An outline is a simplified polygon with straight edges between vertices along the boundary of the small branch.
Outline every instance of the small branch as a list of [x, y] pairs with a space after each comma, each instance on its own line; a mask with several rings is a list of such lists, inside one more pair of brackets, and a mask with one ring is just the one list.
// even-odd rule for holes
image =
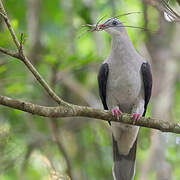
[[35, 143], [31, 144], [29, 144], [27, 148], [27, 152], [26, 153], [23, 161], [21, 166], [19, 180], [24, 180], [25, 179], [24, 175], [25, 175], [26, 168], [27, 170], [28, 161], [32, 153], [36, 147], [38, 145]]
[[14, 42], [16, 45], [19, 50], [19, 48], [20, 44], [18, 40], [12, 27], [9, 20], [6, 12], [3, 5], [1, 0], [0, 1], [0, 13], [4, 20], [10, 32]]
[[50, 87], [42, 77], [37, 71], [33, 65], [32, 65], [28, 59], [24, 54], [23, 49], [23, 35], [21, 32], [21, 36], [20, 43], [11, 25], [6, 12], [4, 8], [1, 0], [0, 1], [0, 14], [3, 18], [11, 34], [13, 40], [17, 47], [19, 53], [16, 54], [12, 53], [9, 51], [2, 48], [1, 47], [0, 52], [2, 52], [3, 53], [19, 59], [22, 61], [33, 74], [37, 80], [44, 88], [51, 97], [60, 105], [68, 106], [68, 103], [64, 102], [61, 98], [56, 95], [56, 94]]
[[[72, 173], [72, 169], [70, 160], [65, 148], [64, 147], [58, 134], [58, 126], [57, 119], [51, 118], [49, 118], [49, 122], [50, 122], [52, 138], [53, 140], [56, 144], [61, 155], [63, 155], [64, 160], [65, 158], [67, 169], [66, 171], [71, 180], [75, 179], [74, 178]], [[55, 64], [57, 65], [52, 66], [51, 73], [51, 78], [50, 83], [52, 88], [56, 88], [55, 87], [57, 81], [57, 77], [58, 67], [59, 63]], [[47, 97], [47, 102], [49, 102], [49, 97]]]
[[58, 96], [56, 94], [46, 82], [42, 77], [31, 63], [26, 56], [23, 55], [25, 54], [21, 54], [21, 59], [29, 70], [30, 70], [39, 83], [41, 84], [46, 91], [52, 98], [53, 99], [60, 105], [68, 106], [68, 103], [65, 102]]
[[19, 54], [17, 53], [12, 52], [6, 49], [0, 47], [0, 52], [4, 53], [5, 54], [15, 58], [19, 58]]
[[151, 4], [152, 6], [156, 8], [160, 11], [164, 12], [175, 22], [180, 22], [180, 15], [173, 9], [171, 7], [165, 0], [144, 0], [147, 4]]
[[20, 40], [19, 53], [22, 54], [23, 54], [23, 50], [24, 40], [24, 36], [22, 32], [21, 35]]
[[70, 175], [70, 179], [73, 180], [74, 178], [73, 179], [71, 164], [69, 158], [65, 149], [59, 138], [58, 133], [57, 125], [55, 119], [51, 119], [53, 118], [50, 119], [51, 123], [52, 130], [53, 140], [56, 144], [58, 148], [58, 149], [63, 156], [66, 162], [67, 168], [67, 173], [69, 177]]
[[[62, 117], [78, 117], [78, 116], [82, 117], [86, 117], [99, 119], [107, 121], [111, 121], [120, 122], [133, 125], [132, 118], [133, 118], [131, 115], [123, 113], [119, 120], [113, 117], [111, 112], [98, 109], [70, 104], [67, 106], [50, 107], [42, 106], [30, 103], [12, 99], [4, 96], [0, 96], [0, 104], [6, 106], [26, 112], [28, 112], [32, 114], [47, 117], [55, 117], [53, 118]], [[180, 134], [180, 125], [177, 123], [165, 122], [161, 120], [150, 118], [141, 117], [139, 121], [135, 123], [137, 124], [136, 125], [149, 128], [157, 129], [163, 132], [170, 132]]]
[[[49, 95], [59, 104], [66, 106], [68, 106], [68, 103], [64, 102], [61, 98], [59, 98], [56, 94], [50, 87], [38, 72], [28, 59], [23, 53], [19, 54], [20, 53], [14, 53], [6, 49], [2, 48], [0, 48], [0, 52], [1, 52], [12, 57], [16, 58], [21, 60], [32, 73], [37, 80], [44, 88]], [[22, 52], [22, 49], [19, 51]]]

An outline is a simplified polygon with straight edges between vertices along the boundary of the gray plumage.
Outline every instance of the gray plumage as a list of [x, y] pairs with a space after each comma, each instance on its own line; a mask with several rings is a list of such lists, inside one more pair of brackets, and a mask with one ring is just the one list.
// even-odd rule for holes
[[[110, 18], [102, 25], [99, 27], [104, 30], [111, 35], [111, 50], [109, 56], [105, 60], [102, 65], [100, 69], [98, 77], [99, 85], [99, 90], [102, 101], [105, 109], [119, 109], [123, 112], [130, 113], [130, 114], [135, 113], [141, 116], [144, 114], [151, 95], [152, 79], [150, 69], [150, 67], [142, 56], [139, 55], [136, 51], [128, 36], [127, 32], [125, 28], [119, 20], [114, 18]], [[111, 128], [113, 136], [113, 151], [114, 161], [113, 172], [114, 180], [132, 180], [134, 175], [137, 139], [139, 128], [140, 127], [128, 125], [121, 123], [111, 122]]]

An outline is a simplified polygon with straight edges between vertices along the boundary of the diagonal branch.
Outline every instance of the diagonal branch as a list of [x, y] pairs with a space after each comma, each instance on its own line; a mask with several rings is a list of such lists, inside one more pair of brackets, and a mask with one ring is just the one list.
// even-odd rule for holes
[[23, 34], [21, 34], [21, 41], [20, 43], [11, 25], [6, 12], [4, 8], [1, 0], [0, 1], [0, 14], [3, 18], [9, 30], [13, 40], [16, 45], [17, 49], [18, 49], [18, 53], [16, 54], [12, 53], [8, 50], [6, 50], [2, 48], [0, 48], [0, 52], [5, 53], [3, 54], [9, 55], [16, 58], [20, 59], [26, 66], [31, 72], [37, 80], [44, 88], [47, 92], [52, 98], [53, 99], [59, 104], [66, 106], [68, 106], [68, 103], [65, 102], [58, 96], [56, 94], [50, 87], [42, 77], [31, 63], [28, 58], [24, 55], [23, 46]]
[[144, 2], [147, 2], [145, 3], [150, 4], [156, 8], [160, 11], [161, 11], [167, 14], [169, 17], [170, 18], [175, 22], [180, 22], [180, 15], [172, 8], [171, 7], [165, 0], [144, 0]]
[[4, 48], [1, 48], [0, 46], [0, 52], [4, 54], [8, 55], [15, 58], [19, 58], [19, 54], [17, 53], [11, 52], [11, 51]]
[[[73, 180], [74, 178], [72, 171], [72, 168], [70, 159], [67, 153], [65, 147], [64, 149], [63, 143], [62, 143], [60, 138], [58, 134], [58, 126], [57, 119], [51, 118], [49, 118], [49, 122], [50, 122], [52, 138], [53, 140], [56, 144], [60, 153], [62, 154], [66, 162], [67, 169], [66, 171], [70, 179]], [[56, 88], [55, 87], [57, 81], [57, 77], [58, 67], [59, 63], [56, 64], [56, 65], [52, 67], [51, 72], [52, 73], [51, 77], [50, 84], [52, 88]], [[48, 98], [47, 100], [49, 103], [49, 97], [46, 98]]]
[[[51, 107], [43, 106], [38, 105], [22, 101], [12, 99], [4, 96], [0, 96], [0, 104], [6, 106], [26, 112], [36, 115], [47, 117], [52, 117], [56, 118], [61, 117], [79, 117], [77, 116], [93, 118], [109, 121], [121, 122], [124, 123], [134, 125], [132, 120], [133, 117], [131, 115], [123, 113], [119, 120], [113, 117], [110, 111], [106, 111], [83, 106], [80, 106], [71, 104], [70, 103], [68, 107], [66, 106]], [[177, 123], [167, 122], [163, 122], [165, 121], [161, 120], [150, 118], [141, 117], [139, 121], [134, 124], [136, 125], [149, 128], [157, 129], [163, 132], [171, 132], [175, 133], [180, 134], [180, 125]]]
[[13, 40], [19, 50], [19, 48], [20, 44], [17, 37], [16, 36], [14, 31], [11, 25], [6, 12], [4, 8], [1, 0], [0, 1], [0, 14], [3, 18], [8, 28]]
[[74, 178], [72, 174], [72, 169], [71, 165], [70, 160], [64, 147], [60, 140], [60, 138], [58, 134], [58, 130], [57, 127], [58, 127], [56, 122], [55, 119], [51, 118], [50, 120], [51, 124], [53, 139], [56, 144], [58, 148], [58, 149], [63, 156], [66, 162], [67, 168], [67, 173], [69, 177], [70, 175], [70, 179], [73, 180]]

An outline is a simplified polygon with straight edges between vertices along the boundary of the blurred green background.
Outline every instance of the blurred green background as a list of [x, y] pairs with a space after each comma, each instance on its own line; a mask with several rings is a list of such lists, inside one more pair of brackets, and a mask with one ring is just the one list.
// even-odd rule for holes
[[[94, 24], [103, 16], [109, 17], [131, 12], [141, 12], [126, 16], [121, 16], [120, 20], [126, 25], [147, 28], [149, 31], [132, 28], [127, 28], [131, 40], [139, 53], [148, 59], [152, 66], [154, 83], [153, 94], [147, 115], [167, 121], [180, 121], [180, 75], [179, 71], [180, 47], [180, 24], [166, 21], [163, 14], [153, 7], [148, 5], [143, 1], [119, 0], [52, 0], [4, 0], [3, 2], [14, 29], [19, 38], [22, 31], [25, 35], [25, 50], [26, 54], [37, 69], [60, 97], [69, 102], [80, 105], [87, 105], [93, 107], [102, 108], [98, 94], [97, 73], [101, 63], [109, 53], [110, 47], [110, 37], [104, 32], [86, 33], [87, 28], [82, 27], [83, 24]], [[47, 119], [5, 107], [0, 106], [0, 179], [5, 180], [17, 179], [24, 180], [33, 180], [40, 179], [47, 180], [64, 179], [81, 180], [112, 180], [112, 155], [111, 134], [108, 123], [97, 120], [81, 118]], [[179, 135], [163, 133], [141, 127], [138, 143], [135, 180], [180, 180], [180, 140]], [[0, 54], [0, 87], [2, 95], [43, 105], [52, 106], [56, 105], [23, 64], [19, 60]], [[12, 50], [16, 50], [5, 24], [0, 17], [0, 46]], [[172, 6], [176, 8], [176, 3], [172, 2]]]

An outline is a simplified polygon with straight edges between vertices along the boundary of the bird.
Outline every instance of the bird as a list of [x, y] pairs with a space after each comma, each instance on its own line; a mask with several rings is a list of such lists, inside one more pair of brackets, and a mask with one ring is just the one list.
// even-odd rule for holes
[[[112, 115], [119, 119], [122, 113], [127, 113], [132, 114], [132, 119], [134, 124], [141, 118], [139, 117], [145, 116], [148, 104], [151, 96], [152, 86], [152, 78], [151, 67], [147, 60], [137, 52], [130, 39], [127, 32], [126, 28], [120, 20], [114, 17], [107, 19], [104, 23], [96, 25], [96, 30], [99, 31], [103, 31], [103, 30], [109, 34], [111, 38], [111, 47], [110, 52], [106, 59], [103, 62], [100, 67], [98, 75], [98, 80], [99, 94], [103, 105], [105, 110], [112, 110]], [[113, 155], [113, 165], [112, 172], [114, 180], [133, 180], [135, 172], [136, 156], [137, 142], [139, 127], [134, 125], [130, 125], [117, 122], [109, 122], [112, 133]]]

